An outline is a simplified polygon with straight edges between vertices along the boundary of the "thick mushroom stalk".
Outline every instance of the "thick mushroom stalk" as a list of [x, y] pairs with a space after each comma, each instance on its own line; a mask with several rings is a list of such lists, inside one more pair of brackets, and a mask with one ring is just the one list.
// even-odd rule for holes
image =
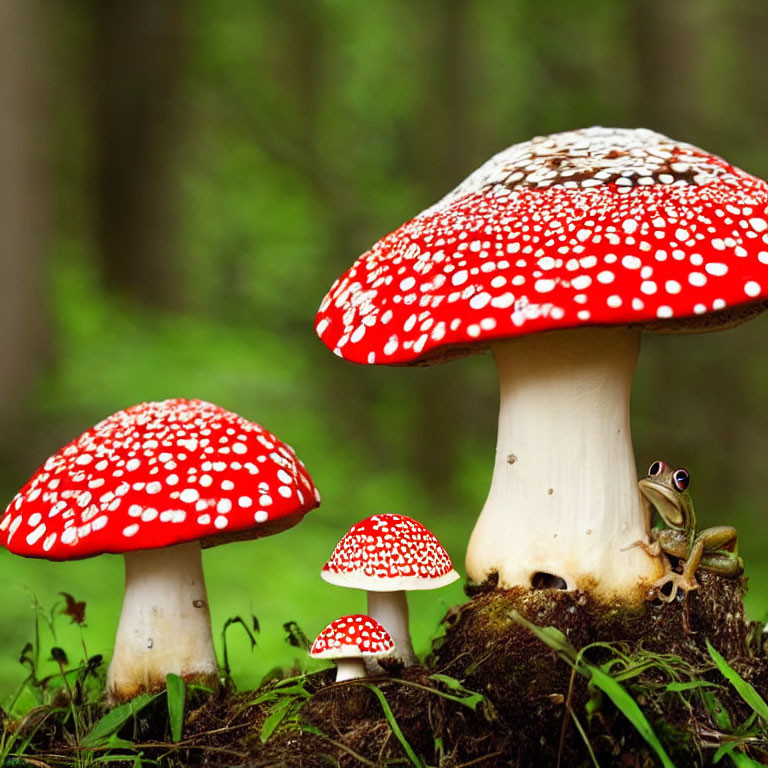
[[367, 677], [367, 673], [364, 660], [362, 656], [357, 658], [340, 658], [336, 660], [337, 668], [335, 682], [341, 682], [353, 679], [363, 678]]
[[143, 692], [161, 690], [169, 673], [174, 673], [186, 680], [193, 680], [216, 686], [218, 678], [207, 597], [201, 562], [201, 547], [199, 541], [163, 548], [125, 553], [125, 595], [107, 682], [108, 695], [111, 703], [128, 700]]
[[466, 563], [469, 578], [478, 582], [497, 572], [500, 586], [557, 586], [640, 600], [662, 572], [661, 562], [631, 544], [648, 538], [649, 518], [640, 500], [630, 430], [629, 408], [631, 384], [639, 349], [640, 333], [634, 330], [590, 328], [547, 333], [492, 345], [500, 379], [500, 409], [496, 456], [490, 492], [469, 544]]
[[367, 614], [375, 619], [387, 629], [395, 644], [395, 655], [403, 661], [406, 666], [411, 666], [419, 662], [413, 648], [410, 634], [409, 621], [409, 612], [406, 591], [401, 590], [386, 592], [367, 591]]

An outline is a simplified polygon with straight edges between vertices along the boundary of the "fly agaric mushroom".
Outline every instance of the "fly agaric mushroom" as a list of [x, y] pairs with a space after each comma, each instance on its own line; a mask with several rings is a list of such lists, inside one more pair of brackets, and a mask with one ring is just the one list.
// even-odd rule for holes
[[0, 524], [0, 543], [16, 554], [55, 560], [77, 559], [104, 553], [124, 554], [126, 572], [124, 601], [107, 682], [108, 694], [113, 703], [164, 687], [167, 673], [216, 685], [217, 671], [201, 557], [201, 547], [275, 534], [298, 523], [320, 501], [310, 477], [291, 449], [257, 424], [204, 401], [179, 399], [141, 404], [113, 414], [50, 457], [10, 503]]
[[394, 640], [398, 654], [408, 666], [417, 662], [410, 636], [407, 591], [436, 589], [448, 585], [460, 577], [453, 568], [450, 557], [434, 535], [419, 522], [407, 516], [396, 514], [376, 514], [354, 525], [336, 546], [329, 560], [323, 567], [321, 575], [325, 581], [338, 586], [366, 590], [368, 614], [385, 626]]
[[489, 495], [471, 538], [466, 561], [469, 579], [481, 581], [496, 573], [499, 586], [546, 585], [586, 589], [631, 602], [640, 599], [661, 573], [661, 562], [629, 544], [647, 539], [649, 522], [640, 500], [629, 422], [629, 395], [642, 331], [697, 332], [733, 326], [765, 310], [768, 297], [768, 185], [714, 155], [647, 130], [596, 128], [551, 135], [513, 146], [492, 158], [445, 198], [374, 245], [332, 287], [318, 311], [315, 330], [327, 346], [344, 359], [367, 364], [424, 365], [491, 349], [499, 371], [501, 399], [496, 457]]
[[378, 657], [391, 653], [395, 648], [395, 644], [386, 629], [372, 617], [361, 614], [342, 617], [332, 622], [319, 634], [310, 649], [310, 657], [318, 659], [334, 659], [337, 664], [336, 682], [367, 676], [364, 660], [367, 657]]

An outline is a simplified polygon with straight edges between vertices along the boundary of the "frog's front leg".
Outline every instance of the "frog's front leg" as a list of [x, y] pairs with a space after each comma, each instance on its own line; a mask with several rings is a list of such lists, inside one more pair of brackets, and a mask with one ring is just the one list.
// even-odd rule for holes
[[702, 538], [704, 542], [704, 552], [699, 566], [708, 571], [730, 578], [738, 577], [743, 571], [743, 560], [738, 555], [738, 538], [736, 529], [731, 526], [717, 526], [703, 530], [696, 539]]

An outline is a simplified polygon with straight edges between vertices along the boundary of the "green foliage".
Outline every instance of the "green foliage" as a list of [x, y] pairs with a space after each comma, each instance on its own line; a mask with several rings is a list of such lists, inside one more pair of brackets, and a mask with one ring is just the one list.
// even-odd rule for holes
[[746, 703], [768, 724], [768, 705], [751, 684], [746, 681], [734, 670], [717, 650], [716, 650], [707, 639], [707, 648], [719, 671], [733, 686]]
[[168, 713], [172, 739], [175, 743], [181, 740], [184, 720], [186, 691], [184, 682], [181, 677], [175, 674], [170, 674], [166, 676], [166, 689]]
[[305, 686], [305, 677], [290, 677], [277, 682], [268, 690], [248, 703], [252, 706], [267, 706], [267, 716], [263, 722], [260, 735], [262, 743], [266, 743], [279, 726], [287, 727], [300, 728], [298, 716], [302, 705], [312, 696]]

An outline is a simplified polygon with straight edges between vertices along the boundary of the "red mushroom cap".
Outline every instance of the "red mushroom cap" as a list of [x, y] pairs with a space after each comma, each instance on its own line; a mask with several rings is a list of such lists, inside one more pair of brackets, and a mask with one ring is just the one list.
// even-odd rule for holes
[[335, 585], [372, 591], [426, 590], [442, 587], [458, 579], [460, 575], [453, 569], [451, 559], [434, 534], [416, 520], [400, 514], [377, 514], [355, 524], [336, 546], [329, 560], [322, 568], [322, 579]]
[[310, 657], [324, 659], [351, 658], [372, 655], [384, 655], [394, 650], [395, 644], [388, 632], [378, 621], [366, 615], [359, 614], [342, 617], [334, 621], [322, 630], [310, 648]]
[[323, 342], [345, 360], [373, 364], [418, 364], [484, 350], [489, 342], [531, 333], [584, 326], [627, 325], [682, 331], [731, 325], [763, 310], [768, 299], [768, 185], [716, 156], [648, 130], [592, 128], [537, 138], [511, 147], [492, 158], [445, 198], [374, 245], [332, 286], [317, 315], [316, 330]]
[[259, 425], [212, 404], [198, 400], [177, 399], [137, 405], [110, 416], [52, 455], [12, 500], [0, 524], [0, 544], [20, 555], [58, 560], [81, 558], [103, 553], [118, 553], [162, 547], [198, 539], [207, 547], [230, 540], [256, 538], [278, 532], [299, 522], [306, 512], [318, 506], [320, 498], [311, 478], [291, 448]]

